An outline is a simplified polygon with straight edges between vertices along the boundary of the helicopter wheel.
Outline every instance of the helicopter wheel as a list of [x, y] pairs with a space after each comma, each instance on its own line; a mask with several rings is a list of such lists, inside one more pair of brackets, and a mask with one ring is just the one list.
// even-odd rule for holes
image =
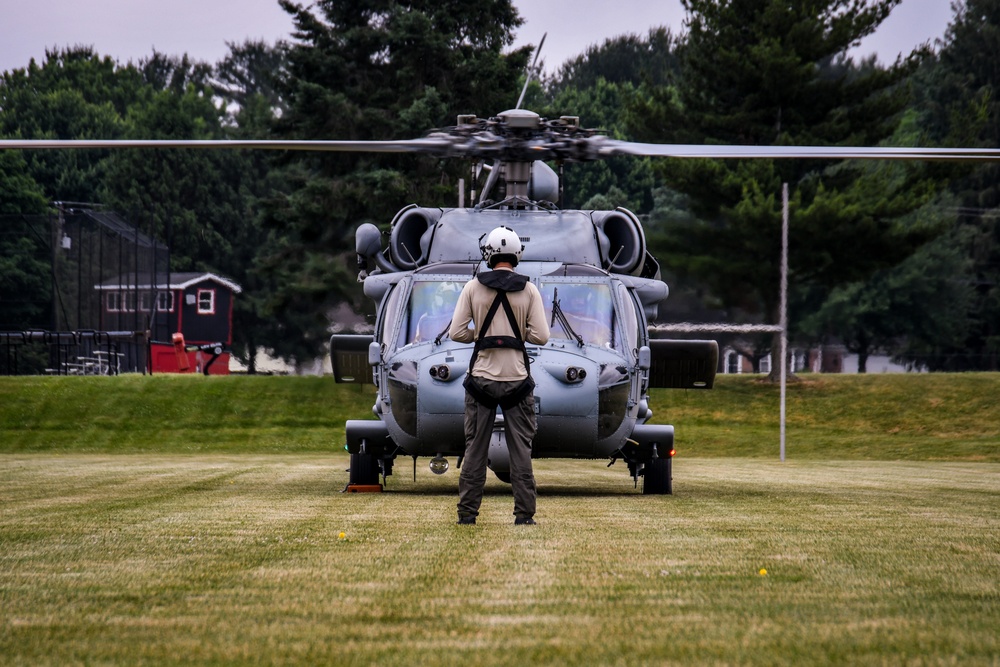
[[509, 484], [511, 483], [511, 475], [510, 471], [494, 471], [494, 475], [502, 482]]
[[380, 474], [380, 469], [376, 457], [371, 455], [358, 453], [350, 455], [350, 464], [349, 483], [360, 485], [374, 485], [379, 484]]
[[672, 458], [657, 458], [645, 464], [643, 474], [643, 495], [655, 495], [672, 494]]

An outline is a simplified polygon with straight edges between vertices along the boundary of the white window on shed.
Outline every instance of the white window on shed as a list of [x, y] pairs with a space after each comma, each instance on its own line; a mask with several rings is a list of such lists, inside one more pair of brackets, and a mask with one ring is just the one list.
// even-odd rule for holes
[[122, 310], [122, 302], [121, 293], [116, 291], [109, 291], [106, 296], [106, 310], [110, 312], [118, 312]]
[[161, 312], [174, 312], [174, 293], [171, 291], [161, 291], [157, 293], [157, 310]]
[[197, 292], [197, 314], [215, 314], [215, 290], [211, 289], [199, 289]]

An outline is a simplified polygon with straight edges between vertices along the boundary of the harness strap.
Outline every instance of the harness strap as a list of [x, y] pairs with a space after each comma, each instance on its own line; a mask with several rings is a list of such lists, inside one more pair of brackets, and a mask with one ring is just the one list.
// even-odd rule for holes
[[[469, 370], [464, 385], [469, 394], [478, 402], [487, 407], [494, 408], [498, 405], [504, 409], [509, 409], [525, 398], [535, 387], [530, 371], [530, 360], [515, 316], [505, 290], [499, 289], [484, 319], [470, 359]], [[525, 368], [528, 376], [519, 388], [513, 393], [500, 401], [489, 395], [478, 386], [473, 378], [472, 372], [480, 350], [493, 348], [520, 349], [523, 355]], [[487, 332], [500, 306], [503, 307], [514, 335], [510, 336], [487, 336]]]
[[[470, 360], [469, 375], [471, 375], [480, 350], [503, 347], [522, 350], [526, 371], [530, 377], [530, 360], [520, 332], [520, 328], [506, 294], [504, 291], [498, 291], [488, 311], [480, 328], [479, 336], [475, 342], [473, 353]], [[503, 307], [515, 336], [487, 336], [487, 332], [492, 323], [497, 311], [502, 304]]]

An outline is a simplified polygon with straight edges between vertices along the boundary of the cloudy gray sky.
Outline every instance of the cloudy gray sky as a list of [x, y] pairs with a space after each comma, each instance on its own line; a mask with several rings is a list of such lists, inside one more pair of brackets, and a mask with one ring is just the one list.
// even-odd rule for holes
[[[26, 66], [32, 57], [41, 62], [46, 48], [80, 45], [92, 45], [98, 52], [124, 62], [150, 55], [154, 49], [170, 55], [190, 54], [194, 59], [215, 63], [227, 53], [226, 42], [241, 42], [248, 38], [262, 38], [270, 42], [289, 36], [292, 22], [274, 0], [4, 0], [0, 20], [0, 72]], [[538, 43], [543, 33], [549, 33], [542, 55], [550, 71], [593, 44], [623, 33], [645, 34], [651, 26], [666, 25], [675, 33], [682, 32], [683, 11], [678, 0], [514, 0], [526, 22], [517, 35], [516, 44]], [[893, 61], [898, 53], [909, 53], [915, 45], [941, 37], [952, 16], [949, 0], [903, 0], [882, 27], [857, 50], [860, 55], [876, 52], [884, 63]]]

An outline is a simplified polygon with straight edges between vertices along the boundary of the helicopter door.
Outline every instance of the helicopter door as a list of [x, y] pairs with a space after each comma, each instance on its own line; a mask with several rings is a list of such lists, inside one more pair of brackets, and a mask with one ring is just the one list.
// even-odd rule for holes
[[633, 362], [637, 360], [639, 344], [642, 339], [640, 326], [642, 322], [641, 309], [633, 295], [624, 284], [618, 282], [617, 289], [621, 315], [620, 320], [623, 331], [623, 338], [621, 342], [622, 351]]
[[380, 304], [374, 335], [334, 334], [330, 340], [331, 363], [335, 382], [340, 383], [380, 384], [375, 380], [368, 349], [373, 341], [379, 343], [382, 355], [396, 348], [386, 341], [392, 341], [398, 320], [397, 314], [400, 308], [400, 301], [405, 291], [405, 283], [397, 283], [389, 287], [389, 291]]

